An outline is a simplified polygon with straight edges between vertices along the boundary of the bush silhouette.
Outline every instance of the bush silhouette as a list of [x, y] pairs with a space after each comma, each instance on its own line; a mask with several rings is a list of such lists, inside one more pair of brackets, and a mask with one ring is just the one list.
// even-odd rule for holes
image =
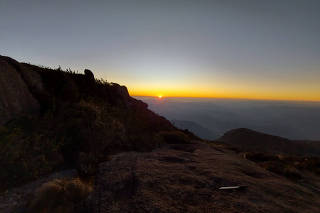
[[164, 131], [166, 132], [161, 132], [160, 135], [163, 138], [166, 143], [171, 144], [183, 144], [190, 143], [190, 139], [187, 135], [180, 131]]

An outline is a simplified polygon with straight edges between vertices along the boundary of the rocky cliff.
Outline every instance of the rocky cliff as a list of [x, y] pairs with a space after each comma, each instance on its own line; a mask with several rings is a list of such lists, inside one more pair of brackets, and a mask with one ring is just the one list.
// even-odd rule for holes
[[31, 92], [31, 88], [36, 87], [41, 89], [42, 85], [40, 77], [35, 71], [29, 70], [24, 66], [20, 64], [14, 60], [7, 57], [0, 56], [0, 124], [3, 124], [14, 118], [24, 114], [30, 114], [37, 113], [40, 107], [39, 103]]

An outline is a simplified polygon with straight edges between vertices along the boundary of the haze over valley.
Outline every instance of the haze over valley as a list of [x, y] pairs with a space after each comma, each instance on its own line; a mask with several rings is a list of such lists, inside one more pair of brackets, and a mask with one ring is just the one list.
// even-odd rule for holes
[[175, 125], [183, 129], [188, 129], [201, 137], [208, 139], [216, 139], [221, 136], [227, 131], [237, 128], [249, 128], [254, 130], [284, 137], [295, 140], [303, 139], [314, 140], [320, 140], [320, 133], [319, 129], [320, 123], [320, 102], [305, 102], [283, 101], [239, 100], [241, 99], [221, 99], [199, 98], [177, 98], [169, 97], [165, 98], [151, 97], [135, 97], [148, 103], [150, 109], [170, 120]]

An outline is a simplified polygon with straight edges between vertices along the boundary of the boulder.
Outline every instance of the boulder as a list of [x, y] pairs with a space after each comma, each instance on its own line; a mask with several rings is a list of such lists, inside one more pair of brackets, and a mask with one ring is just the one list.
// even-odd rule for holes
[[[31, 92], [28, 85], [40, 88], [42, 84], [36, 83], [40, 78], [37, 73], [32, 71], [24, 72], [22, 67], [20, 67], [19, 63], [11, 59], [9, 61], [7, 57], [0, 56], [0, 124], [3, 124], [19, 115], [23, 114], [27, 114], [34, 113], [38, 112], [40, 107], [38, 101], [34, 97]], [[28, 83], [23, 79], [29, 79]], [[24, 73], [23, 75], [20, 73]]]
[[91, 80], [89, 81], [94, 81], [95, 77], [94, 79], [94, 75], [93, 72], [87, 69], [86, 70], [85, 68], [84, 73], [87, 79]]

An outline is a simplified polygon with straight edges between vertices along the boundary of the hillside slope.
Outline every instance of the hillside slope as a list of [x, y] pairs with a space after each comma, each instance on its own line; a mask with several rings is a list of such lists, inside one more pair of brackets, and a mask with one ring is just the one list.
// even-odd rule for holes
[[18, 62], [10, 58], [0, 56], [0, 116], [0, 178], [1, 184], [0, 191], [33, 180], [57, 170], [71, 167], [76, 168], [84, 175], [94, 174], [97, 163], [106, 159], [111, 154], [129, 150], [140, 151], [149, 151], [165, 142], [160, 135], [162, 131], [176, 131], [169, 121], [157, 115], [148, 109], [146, 104], [129, 96], [127, 88], [116, 84], [94, 79], [93, 73], [88, 70], [83, 74], [57, 69], [45, 68]]

